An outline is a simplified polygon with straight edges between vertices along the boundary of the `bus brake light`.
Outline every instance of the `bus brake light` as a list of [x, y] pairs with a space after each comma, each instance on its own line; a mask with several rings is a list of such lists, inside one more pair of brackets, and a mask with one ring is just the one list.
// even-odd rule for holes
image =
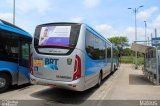
[[32, 52], [29, 57], [30, 63], [30, 68], [29, 69], [31, 74], [33, 75], [33, 67], [32, 69], [33, 65]]
[[76, 56], [74, 68], [73, 80], [75, 80], [81, 77], [81, 60], [79, 56], [77, 54]]

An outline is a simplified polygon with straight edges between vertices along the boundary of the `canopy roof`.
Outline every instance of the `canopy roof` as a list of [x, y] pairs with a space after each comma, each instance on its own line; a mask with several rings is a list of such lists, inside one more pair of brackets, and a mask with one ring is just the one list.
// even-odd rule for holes
[[155, 47], [145, 45], [141, 44], [133, 43], [131, 47], [131, 50], [143, 53], [144, 53], [148, 52], [146, 51], [150, 49], [155, 49]]

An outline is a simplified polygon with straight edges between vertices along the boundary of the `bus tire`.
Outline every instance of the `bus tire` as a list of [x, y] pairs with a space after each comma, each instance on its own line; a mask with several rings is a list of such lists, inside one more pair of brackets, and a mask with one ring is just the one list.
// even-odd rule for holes
[[9, 75], [6, 73], [1, 73], [0, 76], [0, 93], [4, 92], [9, 88], [11, 80]]
[[114, 65], [114, 71], [116, 71], [116, 65]]
[[99, 75], [97, 86], [98, 87], [100, 87], [102, 83], [102, 72], [100, 72]]

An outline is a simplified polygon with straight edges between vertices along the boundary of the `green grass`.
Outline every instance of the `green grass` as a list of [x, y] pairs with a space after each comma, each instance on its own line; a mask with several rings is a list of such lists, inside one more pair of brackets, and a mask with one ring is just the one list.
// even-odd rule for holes
[[[130, 64], [135, 64], [135, 57], [131, 56], [122, 56], [121, 59], [121, 63]], [[137, 59], [137, 63], [138, 65], [143, 64], [144, 64], [144, 58], [142, 57], [138, 57]]]

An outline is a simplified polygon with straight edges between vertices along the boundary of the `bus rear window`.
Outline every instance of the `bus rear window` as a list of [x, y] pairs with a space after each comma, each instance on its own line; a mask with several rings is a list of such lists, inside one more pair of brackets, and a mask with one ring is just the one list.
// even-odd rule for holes
[[[36, 29], [34, 39], [34, 47], [36, 48], [37, 52], [47, 54], [66, 54], [65, 52], [58, 53], [56, 50], [54, 50], [56, 53], [53, 52], [53, 48], [59, 49], [60, 52], [61, 50], [60, 49], [68, 49], [65, 51], [69, 51], [67, 53], [71, 50], [70, 49], [76, 48], [75, 47], [76, 45], [78, 40], [80, 29], [80, 24], [50, 24], [46, 25], [38, 26]], [[52, 50], [52, 52], [48, 52], [50, 51]], [[46, 51], [47, 50], [49, 51]]]
[[57, 45], [68, 46], [69, 44], [69, 39], [71, 30], [71, 26], [44, 26], [46, 27], [42, 27], [41, 30], [39, 41], [39, 46], [48, 46]]

